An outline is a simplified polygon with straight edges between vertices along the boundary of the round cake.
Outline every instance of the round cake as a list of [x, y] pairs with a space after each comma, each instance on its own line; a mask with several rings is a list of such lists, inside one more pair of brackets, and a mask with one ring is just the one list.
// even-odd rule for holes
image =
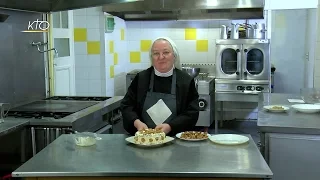
[[144, 130], [136, 131], [134, 139], [135, 143], [143, 145], [151, 145], [162, 144], [164, 141], [166, 137], [166, 134], [159, 129], [142, 129]]

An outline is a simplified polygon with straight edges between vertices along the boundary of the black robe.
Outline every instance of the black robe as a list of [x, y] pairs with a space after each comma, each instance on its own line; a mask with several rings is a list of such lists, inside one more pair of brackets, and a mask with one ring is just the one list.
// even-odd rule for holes
[[[178, 69], [175, 69], [176, 73], [177, 80], [176, 87], [176, 91], [177, 117], [168, 123], [171, 127], [171, 131], [168, 135], [172, 136], [177, 133], [185, 131], [194, 129], [198, 119], [199, 115], [198, 100], [199, 96], [197, 91], [195, 87], [195, 83], [193, 78], [186, 73]], [[123, 122], [125, 130], [133, 136], [137, 130], [134, 126], [134, 120], [139, 119], [143, 122], [142, 116], [141, 115], [146, 95], [149, 90], [150, 77], [153, 67], [149, 68], [137, 74], [129, 87], [127, 92], [121, 103], [120, 109], [123, 117]], [[158, 92], [170, 94], [171, 92], [171, 88], [172, 76], [166, 77], [162, 77], [155, 75], [154, 78], [154, 92]]]

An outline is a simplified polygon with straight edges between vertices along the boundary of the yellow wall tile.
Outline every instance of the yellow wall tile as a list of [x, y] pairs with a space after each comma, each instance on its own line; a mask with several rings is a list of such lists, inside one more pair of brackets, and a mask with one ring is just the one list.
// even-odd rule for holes
[[124, 32], [125, 34], [124, 29], [121, 29], [121, 33], [120, 31], [121, 36], [121, 40], [124, 40]]
[[140, 63], [141, 61], [141, 57], [140, 52], [130, 52], [130, 63]]
[[185, 40], [196, 40], [196, 29], [194, 28], [186, 28], [185, 31]]
[[208, 40], [197, 40], [196, 43], [196, 51], [199, 52], [208, 52]]
[[151, 40], [141, 40], [140, 43], [140, 50], [143, 52], [148, 52], [150, 49], [152, 42]]
[[114, 41], [109, 41], [109, 53], [114, 53]]
[[74, 28], [74, 41], [77, 42], [83, 42], [87, 40], [87, 29], [85, 28]]
[[118, 54], [116, 53], [114, 53], [114, 65], [117, 65], [118, 63]]
[[98, 41], [88, 41], [87, 44], [87, 53], [90, 54], [100, 54], [100, 42]]
[[114, 66], [112, 66], [114, 65], [110, 66], [110, 78], [114, 78]]

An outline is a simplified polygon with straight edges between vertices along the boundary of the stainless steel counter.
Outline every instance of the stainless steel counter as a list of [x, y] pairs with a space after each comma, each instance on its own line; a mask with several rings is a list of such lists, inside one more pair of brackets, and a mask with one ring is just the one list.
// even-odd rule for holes
[[12, 132], [20, 129], [28, 125], [29, 123], [29, 121], [27, 120], [20, 120], [8, 121], [6, 120], [2, 123], [0, 123], [0, 136], [2, 136]]
[[290, 106], [294, 104], [300, 104], [298, 103], [290, 103], [287, 99], [301, 99], [300, 95], [283, 94], [268, 93], [260, 95], [259, 103], [258, 122], [258, 128], [263, 132], [273, 132], [286, 133], [309, 134], [320, 134], [320, 113], [315, 113], [311, 114], [301, 113], [296, 111], [292, 108], [287, 112], [283, 113], [279, 113], [269, 112], [263, 109], [263, 106], [268, 105], [283, 105]]
[[100, 135], [103, 140], [97, 141], [96, 145], [89, 147], [79, 147], [74, 144], [73, 139], [73, 135], [63, 135], [61, 136], [31, 159], [13, 172], [13, 177], [42, 177], [65, 176], [143, 176], [190, 177], [237, 177], [260, 178], [272, 178], [272, 173], [249, 134], [250, 143], [236, 146], [229, 146], [217, 145], [209, 141], [195, 142], [190, 142], [182, 141], [177, 139], [161, 147], [153, 148], [143, 148], [130, 144], [125, 141], [126, 135], [114, 134], [111, 135]]
[[[89, 128], [87, 127], [83, 127], [83, 123], [84, 125], [87, 120], [93, 121], [98, 118], [102, 118], [103, 115], [108, 113], [117, 108], [120, 106], [120, 103], [123, 98], [123, 96], [115, 96], [111, 98], [97, 104], [89, 107], [77, 112], [63, 118], [59, 119], [50, 118], [46, 119], [25, 119], [30, 121], [30, 125], [33, 126], [33, 125], [40, 126], [61, 126], [65, 127], [67, 126], [71, 127], [72, 126], [74, 130], [82, 131], [83, 130], [88, 130], [82, 128]], [[9, 117], [5, 119], [8, 120], [15, 120], [18, 118], [10, 117]], [[89, 123], [92, 124], [96, 124], [93, 122]], [[23, 118], [19, 118], [17, 119], [21, 119]]]

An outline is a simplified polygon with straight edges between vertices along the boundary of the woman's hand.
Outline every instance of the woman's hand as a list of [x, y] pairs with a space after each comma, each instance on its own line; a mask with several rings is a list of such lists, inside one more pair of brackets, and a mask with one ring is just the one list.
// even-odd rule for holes
[[160, 129], [166, 134], [168, 134], [171, 130], [171, 126], [168, 124], [164, 123], [164, 124], [157, 125], [156, 128], [156, 129]]
[[134, 125], [139, 132], [139, 130], [148, 129], [147, 125], [139, 120], [140, 119], [136, 119], [134, 122]]

